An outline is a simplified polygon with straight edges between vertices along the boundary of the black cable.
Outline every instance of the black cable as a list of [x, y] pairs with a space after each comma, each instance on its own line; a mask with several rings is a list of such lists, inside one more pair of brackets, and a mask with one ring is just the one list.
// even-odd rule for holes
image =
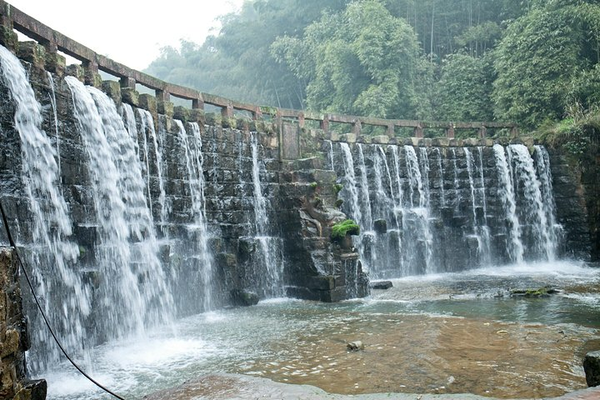
[[125, 400], [125, 399], [106, 388], [96, 381], [78, 366], [71, 358], [63, 347], [51, 326], [43, 310], [32, 284], [23, 262], [20, 257], [15, 243], [10, 232], [7, 218], [1, 203], [0, 204], [0, 211], [10, 245], [13, 249], [22, 271], [31, 290], [34, 300], [49, 331], [60, 350], [71, 364], [84, 376], [98, 387], [119, 400]]

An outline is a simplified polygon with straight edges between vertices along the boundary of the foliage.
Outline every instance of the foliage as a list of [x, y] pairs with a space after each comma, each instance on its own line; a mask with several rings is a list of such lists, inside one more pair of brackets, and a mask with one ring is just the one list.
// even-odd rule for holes
[[[565, 128], [573, 138], [581, 128], [585, 137], [590, 137], [588, 125], [581, 125], [573, 115], [577, 112], [586, 114], [600, 105], [600, 4], [592, 0], [245, 0], [241, 11], [222, 17], [222, 30], [201, 44], [183, 41], [179, 48], [166, 47], [146, 71], [162, 79], [237, 100], [272, 106], [387, 118], [451, 120], [455, 121], [500, 120], [517, 122], [524, 129], [541, 127], [546, 136], [557, 135], [558, 142], [566, 137]], [[573, 119], [573, 127], [556, 129], [555, 122], [565, 117]], [[570, 142], [574, 152], [586, 145], [585, 139]]]
[[495, 68], [498, 76], [494, 83], [493, 97], [496, 105], [496, 116], [501, 119], [518, 121], [529, 127], [537, 126], [547, 119], [557, 120], [564, 116], [569, 103], [574, 97], [586, 103], [595, 101], [594, 95], [587, 94], [581, 80], [590, 75], [597, 77], [596, 69], [592, 66], [598, 62], [599, 56], [598, 26], [600, 19], [599, 6], [575, 0], [552, 0], [534, 8], [527, 14], [510, 24], [495, 52]]
[[308, 80], [306, 90], [308, 108], [313, 110], [382, 117], [414, 117], [416, 112], [415, 90], [416, 70], [419, 65], [419, 48], [417, 38], [409, 24], [402, 19], [392, 16], [379, 0], [364, 0], [351, 3], [343, 12], [333, 15], [326, 15], [306, 28], [303, 38], [292, 39], [288, 37], [278, 38], [271, 48], [274, 56], [296, 73], [298, 78]]
[[437, 110], [437, 119], [452, 121], [488, 121], [493, 119], [493, 111], [491, 103], [492, 84], [494, 77], [492, 62], [489, 53], [479, 58], [463, 53], [449, 55], [443, 62], [439, 84], [439, 106]]
[[331, 239], [335, 241], [339, 241], [343, 239], [347, 235], [358, 235], [360, 232], [360, 227], [356, 223], [356, 222], [350, 219], [347, 219], [332, 226]]

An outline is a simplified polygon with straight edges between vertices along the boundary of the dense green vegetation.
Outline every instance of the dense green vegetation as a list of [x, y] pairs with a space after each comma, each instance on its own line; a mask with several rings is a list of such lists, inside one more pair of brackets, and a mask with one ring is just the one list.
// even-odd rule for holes
[[535, 128], [565, 119], [575, 120], [578, 115], [589, 115], [600, 103], [600, 5], [594, 0], [246, 0], [241, 12], [223, 17], [222, 31], [202, 44], [182, 42], [179, 49], [167, 47], [146, 71], [160, 78], [238, 100], [274, 106], [389, 118], [453, 120], [508, 120], [517, 122], [526, 128]]

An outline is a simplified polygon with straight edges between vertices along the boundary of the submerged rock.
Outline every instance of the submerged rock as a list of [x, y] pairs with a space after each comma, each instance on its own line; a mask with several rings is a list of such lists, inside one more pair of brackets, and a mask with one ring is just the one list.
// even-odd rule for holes
[[245, 306], [243, 307], [255, 305], [259, 302], [259, 297], [256, 293], [240, 289], [232, 289], [231, 292], [231, 298], [234, 305], [239, 306]]
[[390, 281], [373, 281], [369, 283], [370, 289], [386, 290], [391, 288], [392, 286], [393, 288], [393, 283]]
[[544, 287], [536, 289], [514, 289], [510, 291], [510, 297], [547, 297], [551, 295], [559, 293], [558, 289], [554, 289], [549, 287]]
[[348, 351], [357, 351], [364, 350], [364, 344], [361, 342], [363, 341], [355, 341], [347, 343], [347, 347]]

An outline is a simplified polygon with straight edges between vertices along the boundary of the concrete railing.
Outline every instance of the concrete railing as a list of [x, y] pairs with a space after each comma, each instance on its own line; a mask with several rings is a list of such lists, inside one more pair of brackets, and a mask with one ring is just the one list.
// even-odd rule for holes
[[[414, 137], [424, 137], [424, 129], [443, 129], [448, 138], [454, 138], [455, 130], [477, 130], [480, 138], [485, 138], [489, 129], [509, 129], [513, 137], [518, 135], [517, 125], [513, 123], [485, 122], [432, 122], [413, 120], [385, 119], [356, 116], [317, 113], [272, 107], [267, 107], [234, 101], [223, 97], [205, 93], [179, 85], [169, 83], [123, 65], [95, 52], [87, 47], [54, 30], [4, 1], [0, 0], [0, 44], [17, 52], [19, 56], [30, 61], [36, 61], [44, 69], [60, 74], [65, 72], [75, 74], [72, 69], [66, 68], [65, 58], [60, 52], [79, 60], [83, 69], [83, 79], [86, 84], [100, 86], [99, 70], [119, 78], [121, 88], [127, 91], [134, 91], [138, 84], [155, 91], [159, 112], [165, 112], [164, 104], [170, 103], [171, 96], [191, 101], [193, 110], [204, 110], [206, 104], [220, 108], [222, 117], [228, 119], [233, 119], [236, 111], [243, 111], [251, 114], [253, 120], [259, 120], [268, 115], [277, 121], [285, 119], [297, 121], [300, 127], [304, 127], [306, 121], [316, 121], [325, 132], [329, 133], [330, 123], [347, 124], [352, 125], [352, 133], [359, 135], [364, 126], [385, 127], [387, 136], [392, 137], [396, 136], [396, 128], [412, 128]], [[38, 42], [38, 48], [20, 48], [15, 30]], [[43, 57], [34, 57], [41, 52], [45, 52]]]

